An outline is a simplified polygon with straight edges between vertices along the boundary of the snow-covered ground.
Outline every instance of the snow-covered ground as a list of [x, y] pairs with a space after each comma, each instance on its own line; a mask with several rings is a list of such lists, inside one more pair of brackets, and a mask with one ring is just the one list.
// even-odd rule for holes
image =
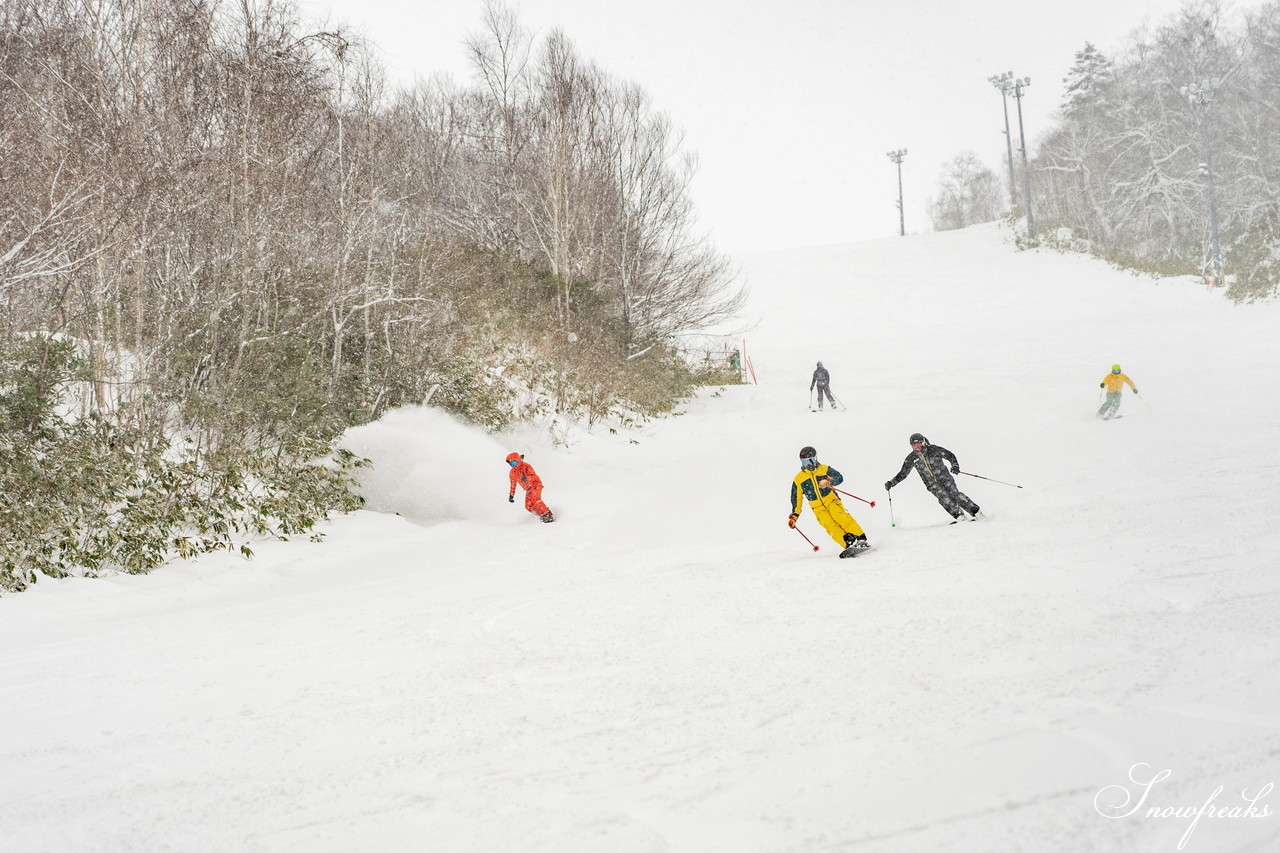
[[[760, 385], [707, 390], [675, 416], [628, 435], [598, 431], [561, 450], [531, 434], [491, 437], [430, 410], [402, 410], [349, 435], [349, 444], [381, 464], [367, 483], [371, 509], [326, 524], [326, 542], [258, 543], [253, 561], [218, 555], [137, 577], [44, 582], [0, 601], [0, 841], [4, 851], [962, 851], [1259, 851], [1280, 849], [1280, 573], [1280, 334], [1280, 304], [1237, 306], [1187, 280], [1156, 282], [1055, 252], [1015, 253], [995, 226], [743, 259], [759, 323], [747, 340]], [[789, 485], [803, 444], [846, 475], [845, 489], [877, 505], [845, 499], [877, 550], [845, 561], [806, 508], [799, 527], [822, 548], [817, 554], [786, 523]], [[913, 473], [888, 502], [882, 485], [901, 465], [914, 430], [957, 453], [964, 470], [1024, 487], [959, 477], [990, 519], [953, 526]], [[547, 526], [507, 501], [506, 453], [515, 448], [538, 469], [559, 522]], [[1121, 421], [1097, 422], [1098, 384], [1114, 361], [1136, 380], [1141, 398], [1125, 393]], [[821, 359], [847, 412], [809, 412], [809, 374]]]

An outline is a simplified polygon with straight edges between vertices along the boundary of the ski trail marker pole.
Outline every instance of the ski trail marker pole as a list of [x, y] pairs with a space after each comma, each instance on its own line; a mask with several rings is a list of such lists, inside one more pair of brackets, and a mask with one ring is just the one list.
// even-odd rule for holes
[[832, 490], [868, 504], [872, 507], [876, 506], [875, 501], [871, 501], [852, 494], [846, 491], [833, 487]]
[[1014, 487], [1021, 489], [1023, 486], [1002, 481], [968, 472], [961, 471], [959, 473], [970, 476]]

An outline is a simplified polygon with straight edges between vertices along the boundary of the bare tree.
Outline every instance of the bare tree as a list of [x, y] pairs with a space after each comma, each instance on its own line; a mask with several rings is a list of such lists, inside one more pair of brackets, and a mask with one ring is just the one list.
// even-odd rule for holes
[[1002, 211], [1002, 193], [998, 179], [992, 171], [981, 163], [974, 152], [963, 152], [944, 165], [937, 196], [930, 203], [930, 214], [936, 231], [952, 230], [997, 219]]
[[[12, 0], [0, 7], [0, 97], [13, 114], [0, 131], [0, 319], [8, 332], [53, 328], [91, 342], [99, 403], [120, 396], [112, 357], [130, 350], [155, 398], [156, 426], [175, 414], [231, 435], [257, 434], [311, 406], [341, 408], [353, 417], [420, 390], [425, 375], [441, 378], [469, 335], [499, 342], [518, 324], [526, 346], [546, 347], [547, 328], [580, 344], [558, 353], [567, 376], [572, 359], [667, 354], [677, 335], [731, 312], [738, 299], [727, 261], [696, 233], [688, 190], [695, 168], [670, 125], [638, 87], [620, 84], [578, 54], [565, 34], [553, 31], [536, 46], [513, 13], [495, 2], [484, 9], [485, 32], [469, 42], [477, 77], [470, 87], [439, 79], [393, 94], [363, 44], [339, 31], [310, 31], [287, 0]], [[253, 425], [244, 430], [212, 421], [224, 416]]]

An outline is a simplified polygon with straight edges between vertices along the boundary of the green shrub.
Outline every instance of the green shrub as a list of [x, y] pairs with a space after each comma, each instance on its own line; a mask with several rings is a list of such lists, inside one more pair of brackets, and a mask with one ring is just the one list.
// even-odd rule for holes
[[1280, 290], [1280, 217], [1274, 211], [1255, 220], [1253, 225], [1237, 239], [1230, 244], [1224, 257], [1225, 267], [1235, 273], [1227, 291], [1228, 297], [1237, 302], [1251, 301], [1274, 297]]
[[331, 452], [328, 441], [301, 429], [286, 443], [226, 444], [214, 452], [202, 451], [193, 438], [173, 444], [156, 441], [138, 429], [115, 424], [95, 414], [76, 420], [60, 417], [56, 410], [68, 382], [83, 378], [83, 365], [67, 342], [33, 338], [0, 352], [0, 562], [0, 589], [19, 590], [43, 576], [97, 575], [104, 571], [147, 572], [174, 557], [187, 557], [218, 550], [237, 550], [249, 556], [248, 540], [263, 535], [284, 538], [309, 531], [331, 512], [348, 512], [363, 504], [355, 489], [353, 470], [367, 462], [344, 451]]

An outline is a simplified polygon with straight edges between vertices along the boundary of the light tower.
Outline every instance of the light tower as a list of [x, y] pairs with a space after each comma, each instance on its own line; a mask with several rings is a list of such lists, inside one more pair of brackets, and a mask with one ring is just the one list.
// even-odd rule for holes
[[905, 217], [903, 207], [902, 162], [908, 152], [906, 148], [893, 151], [887, 153], [887, 156], [897, 165], [899, 194], [897, 204], [900, 215], [900, 236], [905, 236]]
[[990, 77], [989, 80], [995, 87], [1001, 91], [1003, 104], [1007, 150], [1007, 160], [1009, 177], [1010, 206], [1016, 208], [1016, 183], [1014, 173], [1014, 166], [1012, 144], [1007, 103], [1008, 94], [1012, 86], [1013, 75], [1011, 71], [1003, 74]]
[[1029, 77], [1025, 78], [1016, 78], [1013, 82], [1014, 97], [1017, 101], [1017, 109], [1023, 169], [1023, 183], [1026, 213], [1028, 238], [1033, 237], [1035, 233], [1029, 177], [1028, 155], [1026, 145], [1021, 104], [1024, 88], [1029, 87], [1031, 81]]

